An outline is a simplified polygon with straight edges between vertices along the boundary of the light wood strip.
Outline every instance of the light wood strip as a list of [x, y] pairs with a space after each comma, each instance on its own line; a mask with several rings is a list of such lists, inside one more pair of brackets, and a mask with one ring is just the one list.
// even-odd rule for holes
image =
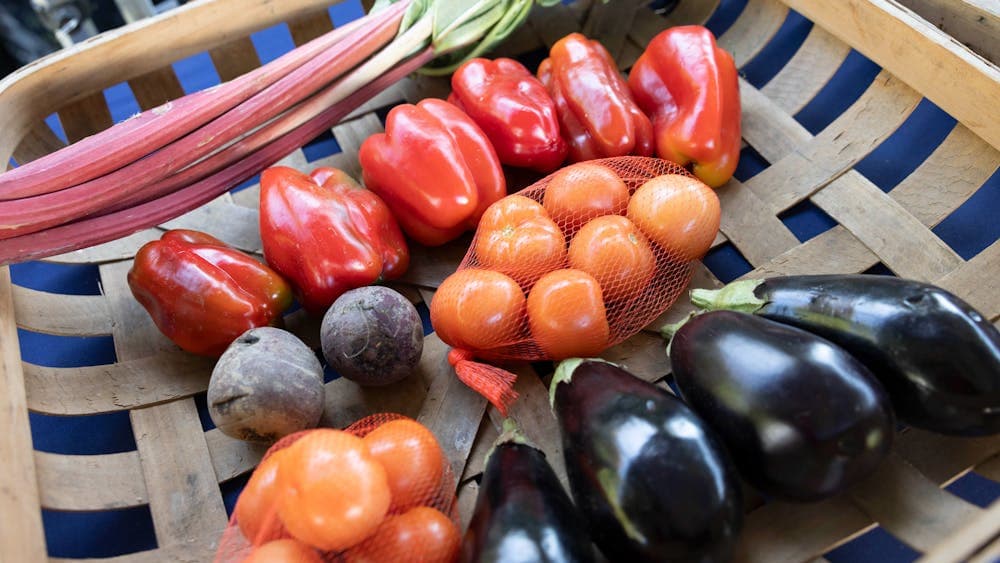
[[219, 76], [221, 82], [227, 82], [246, 73], [262, 65], [252, 40], [248, 37], [242, 37], [209, 50], [208, 53]]
[[55, 415], [83, 415], [104, 413], [151, 405], [190, 396], [206, 390], [214, 363], [211, 359], [177, 351], [129, 360], [125, 359], [113, 364], [86, 367], [54, 368], [24, 363], [25, 378], [29, 396], [28, 406], [32, 411]]
[[233, 203], [231, 196], [227, 193], [202, 206], [161, 225], [165, 229], [190, 229], [208, 233], [232, 246], [249, 253], [262, 253], [262, 247], [259, 229], [259, 215], [257, 210]]
[[[622, 367], [638, 377], [650, 382], [655, 382], [667, 375], [672, 371], [666, 351], [667, 341], [656, 334], [648, 332], [640, 332], [627, 340], [604, 351], [601, 357]], [[686, 296], [682, 296], [679, 302], [687, 302]], [[658, 323], [659, 327], [665, 323]]]
[[716, 191], [722, 206], [722, 213], [720, 229], [751, 264], [761, 264], [798, 246], [799, 242], [795, 236], [775, 215], [771, 207], [758, 196], [759, 195], [734, 179]]
[[1000, 435], [970, 438], [947, 436], [910, 427], [897, 436], [894, 451], [900, 457], [904, 459], [924, 475], [935, 482], [946, 486], [962, 475], [968, 470], [975, 467], [978, 473], [985, 463], [998, 459], [995, 453], [1000, 452]]
[[0, 498], [0, 561], [42, 561], [46, 555], [46, 544], [39, 505], [40, 499], [27, 408], [25, 387], [20, 358], [9, 267], [0, 267], [0, 357], [0, 429]]
[[20, 328], [40, 333], [76, 336], [90, 336], [110, 334], [111, 318], [105, 298], [100, 295], [70, 295], [45, 292], [13, 285], [14, 314]]
[[146, 110], [159, 106], [169, 101], [184, 96], [184, 90], [172, 67], [165, 67], [136, 77], [127, 81], [141, 109]]
[[153, 228], [140, 231], [128, 236], [91, 247], [57, 255], [44, 259], [45, 262], [76, 264], [100, 264], [129, 259], [133, 257], [138, 249], [145, 243], [157, 240], [163, 235], [162, 230]]
[[383, 127], [376, 114], [367, 114], [359, 118], [344, 122], [332, 128], [333, 134], [342, 151], [341, 156], [340, 167], [351, 176], [357, 178], [361, 178], [361, 168], [357, 158], [357, 153], [361, 145], [369, 136], [384, 131]]
[[1000, 70], [915, 14], [891, 0], [783, 0], [792, 8], [826, 29], [925, 96], [996, 148], [1000, 146]]
[[156, 406], [129, 411], [149, 498], [149, 505], [158, 544], [164, 546], [186, 543], [211, 531], [221, 533], [228, 521], [209, 453], [193, 399], [183, 399]]
[[[21, 165], [53, 152], [65, 146], [64, 142], [56, 136], [47, 123], [40, 121], [28, 131], [15, 150], [13, 156], [16, 161]], [[4, 161], [0, 169], [6, 169], [9, 164]]]
[[830, 80], [842, 64], [850, 51], [850, 47], [819, 26], [813, 26], [803, 43], [786, 65], [765, 85], [761, 88], [761, 92], [773, 101], [776, 106], [789, 115], [794, 115], [813, 99]]
[[221, 534], [217, 532], [205, 532], [198, 538], [188, 542], [147, 551], [106, 558], [69, 559], [59, 558], [52, 558], [47, 561], [51, 563], [92, 563], [96, 562], [109, 563], [160, 563], [168, 561], [179, 563], [199, 563], [212, 560], [218, 547]]
[[1000, 316], [1000, 253], [1000, 239], [992, 244], [979, 254], [937, 282], [942, 287], [960, 296], [989, 319], [993, 320]]
[[448, 276], [455, 272], [467, 251], [471, 240], [471, 235], [466, 235], [456, 240], [436, 248], [429, 248], [414, 243], [410, 244], [410, 266], [407, 272], [401, 277], [401, 281], [424, 287], [436, 288]]
[[[780, 211], [791, 207], [830, 183], [866, 156], [901, 125], [921, 100], [913, 90], [883, 72], [861, 98], [815, 138], [777, 161], [765, 155], [774, 164], [747, 181], [746, 185], [770, 206]], [[748, 141], [761, 153], [774, 151], [763, 147], [745, 135]], [[774, 113], [781, 111], [772, 105]]]
[[70, 143], [74, 142], [111, 126], [113, 122], [103, 92], [99, 91], [82, 98], [62, 108], [58, 112], [62, 126]]
[[492, 448], [494, 443], [499, 436], [499, 431], [497, 426], [493, 422], [490, 417], [486, 416], [482, 420], [462, 476], [459, 483], [464, 483], [481, 475], [484, 471], [487, 455]]
[[996, 41], [1000, 34], [1000, 4], [993, 0], [899, 0], [901, 4], [920, 15], [930, 23], [995, 64], [1000, 64], [1000, 41]]
[[[1000, 163], [1000, 154], [959, 124], [922, 164], [889, 193], [890, 197], [898, 199], [903, 206], [927, 226], [933, 226], [960, 206], [990, 177]], [[751, 277], [816, 273], [856, 273], [866, 270], [879, 262], [879, 258], [843, 226], [838, 225], [762, 266], [746, 276]]]
[[941, 489], [897, 456], [891, 455], [883, 460], [871, 476], [850, 491], [851, 498], [889, 533], [920, 552], [926, 551], [958, 531], [980, 514], [979, 508]]
[[65, 455], [35, 451], [35, 458], [41, 495], [41, 506], [50, 510], [81, 511], [108, 510], [139, 506], [147, 503], [147, 493], [137, 451], [99, 455]]
[[[617, 0], [614, 4], [599, 2], [593, 4], [581, 31], [586, 37], [600, 41], [607, 48], [613, 59], [618, 60], [625, 45], [628, 33], [641, 8], [648, 4], [643, 0]], [[640, 17], [647, 17], [645, 12]]]
[[918, 562], [923, 563], [944, 563], [954, 561], [995, 561], [1000, 554], [1000, 544], [998, 546], [997, 531], [1000, 526], [1000, 502], [994, 502], [991, 506], [965, 527], [932, 547]]
[[812, 201], [848, 230], [878, 256], [884, 264], [901, 277], [930, 282], [943, 276], [958, 267], [963, 262], [961, 258], [917, 219], [908, 213], [902, 206], [856, 171], [851, 171], [814, 195]]
[[912, 173], [889, 192], [890, 196], [926, 225], [936, 225], [949, 215], [977, 191], [1000, 167], [1000, 151], [994, 149], [962, 125], [957, 125], [933, 153]]
[[486, 400], [459, 380], [447, 360], [448, 347], [434, 334], [425, 337], [425, 350], [418, 369], [425, 370], [430, 381], [430, 387], [417, 420], [431, 430], [437, 438], [457, 480], [462, 474], [487, 405]]
[[[741, 105], [741, 133], [746, 142], [756, 150], [769, 162], [776, 162], [791, 154], [812, 140], [812, 135], [788, 113], [782, 110], [771, 100], [747, 81], [739, 78]], [[747, 183], [753, 183], [752, 177]]]
[[738, 68], [744, 65], [755, 57], [777, 32], [785, 20], [789, 9], [777, 0], [749, 0], [743, 11], [731, 27], [718, 38], [718, 44], [732, 54]]
[[975, 473], [993, 481], [1000, 481], [1000, 455], [996, 455], [983, 463], [975, 467]]
[[[149, 505], [158, 545], [164, 547], [191, 541], [210, 531], [222, 532], [228, 521], [208, 448], [193, 399], [188, 398], [133, 410], [129, 413], [148, 496]], [[130, 262], [100, 266], [102, 283], [114, 320], [115, 348], [119, 362], [148, 358], [162, 351], [168, 342], [170, 348], [176, 348], [155, 327], [146, 312], [130, 294], [124, 278]]]
[[313, 13], [286, 22], [295, 45], [302, 45], [315, 38], [333, 29], [333, 25], [326, 10]]

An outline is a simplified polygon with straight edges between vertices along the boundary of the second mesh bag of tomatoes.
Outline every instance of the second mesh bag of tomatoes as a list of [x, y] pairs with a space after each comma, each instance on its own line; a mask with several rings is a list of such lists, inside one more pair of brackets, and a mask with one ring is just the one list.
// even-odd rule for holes
[[460, 379], [487, 398], [504, 414], [516, 397], [513, 388], [514, 376], [506, 370], [473, 360], [500, 362], [507, 360], [534, 361], [596, 356], [638, 332], [664, 312], [689, 284], [696, 263], [709, 249], [720, 227], [720, 204], [714, 190], [677, 165], [661, 159], [631, 156], [585, 161], [565, 167], [517, 193], [502, 198], [485, 210], [469, 249], [456, 272], [441, 283], [430, 305], [431, 322], [440, 339], [453, 348], [448, 357]]
[[289, 435], [272, 446], [252, 475], [237, 500], [231, 520], [217, 550], [216, 562], [298, 561], [303, 563], [334, 560], [354, 563], [409, 560], [442, 563], [456, 560], [461, 541], [455, 497], [455, 481], [443, 451], [431, 430], [414, 420], [395, 414], [377, 414], [362, 419], [343, 430], [322, 428]]

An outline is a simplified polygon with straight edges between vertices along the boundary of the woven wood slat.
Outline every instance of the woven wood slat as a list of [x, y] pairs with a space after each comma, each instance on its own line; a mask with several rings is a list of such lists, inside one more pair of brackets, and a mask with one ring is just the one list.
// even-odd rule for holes
[[227, 82], [256, 68], [261, 65], [260, 59], [256, 51], [252, 40], [248, 37], [243, 37], [209, 50], [208, 52], [221, 82]]
[[45, 292], [15, 285], [13, 289], [14, 311], [20, 328], [47, 334], [79, 336], [109, 335], [110, 315], [105, 298], [101, 296], [68, 295]]
[[41, 506], [53, 510], [76, 511], [111, 510], [143, 505], [148, 502], [146, 489], [138, 453], [134, 451], [113, 454], [95, 455], [64, 455], [35, 451], [35, 459], [38, 470], [39, 487], [42, 493]]
[[29, 407], [34, 411], [56, 415], [74, 415], [97, 414], [145, 406], [190, 396], [206, 390], [214, 361], [178, 351], [171, 351], [130, 360], [122, 359], [117, 363], [97, 366], [56, 368], [24, 364], [25, 381], [29, 394]]
[[780, 28], [786, 17], [789, 8], [777, 0], [749, 0], [740, 17], [727, 31], [718, 38], [718, 44], [732, 54], [737, 67], [741, 67], [754, 58]]
[[171, 67], [166, 67], [136, 77], [127, 81], [141, 109], [148, 110], [182, 96], [184, 92], [179, 80]]
[[112, 118], [103, 93], [100, 91], [84, 97], [66, 106], [59, 110], [59, 119], [70, 144], [91, 135], [112, 125]]
[[761, 88], [761, 92], [786, 114], [793, 115], [803, 108], [831, 79], [850, 52], [850, 48], [821, 27], [813, 26], [804, 42], [784, 67], [765, 85]]
[[44, 260], [48, 262], [75, 264], [103, 264], [131, 258], [135, 255], [136, 250], [144, 243], [157, 240], [162, 236], [162, 231], [154, 228], [140, 231], [126, 237], [88, 248], [50, 257]]
[[259, 216], [257, 210], [235, 204], [228, 192], [205, 205], [161, 225], [164, 229], [188, 229], [212, 232], [215, 237], [245, 252], [260, 253], [262, 248], [259, 231]]

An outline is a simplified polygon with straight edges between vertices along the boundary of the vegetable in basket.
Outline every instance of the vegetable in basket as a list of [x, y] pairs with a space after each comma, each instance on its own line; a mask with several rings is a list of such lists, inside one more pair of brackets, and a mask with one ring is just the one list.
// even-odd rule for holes
[[362, 144], [358, 154], [366, 186], [385, 201], [408, 236], [419, 243], [429, 246], [441, 245], [476, 227], [486, 208], [506, 194], [506, 181], [495, 151], [481, 129], [457, 107], [439, 99], [425, 99], [415, 105], [405, 104], [393, 107], [386, 119], [385, 132], [368, 137]]
[[300, 303], [311, 314], [322, 315], [338, 297], [348, 290], [399, 277], [409, 266], [409, 253], [404, 237], [386, 204], [374, 193], [363, 188], [342, 170], [326, 167], [318, 168], [308, 175], [291, 168], [280, 166], [266, 169], [261, 176], [260, 207], [259, 221], [264, 256], [269, 265], [290, 282]]
[[504, 423], [504, 430], [489, 453], [479, 487], [475, 508], [463, 541], [461, 559], [462, 563], [587, 563], [594, 560], [584, 521], [546, 459], [545, 454], [525, 438], [508, 418]]
[[508, 58], [489, 59], [477, 58], [466, 62], [455, 71], [451, 79], [452, 91], [447, 100], [464, 110], [482, 129], [493, 145], [501, 162], [509, 166], [530, 168], [542, 173], [552, 172], [562, 164], [566, 157], [568, 147], [561, 135], [559, 122], [555, 106], [544, 85], [519, 62]]
[[257, 327], [249, 330], [234, 341], [221, 356], [213, 369], [207, 392], [209, 414], [218, 429], [228, 436], [243, 440], [259, 442], [273, 442], [286, 435], [317, 426], [323, 413], [325, 396], [323, 369], [313, 350], [291, 332], [272, 327]]
[[696, 413], [672, 394], [640, 379], [620, 367], [601, 360], [573, 358], [560, 363], [551, 383], [550, 396], [561, 434], [571, 491], [576, 505], [587, 521], [591, 537], [609, 561], [730, 561], [743, 521], [742, 493], [739, 480], [719, 437]]
[[652, 118], [657, 156], [686, 166], [690, 163], [695, 175], [711, 187], [720, 187], [731, 178], [738, 162], [741, 142], [741, 111], [737, 71], [732, 56], [717, 46], [713, 34], [705, 27], [693, 25], [672, 27], [658, 34], [649, 43], [630, 71], [628, 83], [637, 105]]
[[341, 375], [361, 385], [382, 386], [402, 380], [414, 371], [423, 353], [423, 324], [416, 307], [400, 293], [383, 286], [370, 286], [349, 290], [339, 297], [324, 315], [320, 332], [322, 352], [329, 365]]
[[625, 155], [652, 156], [654, 147], [653, 130], [650, 120], [637, 106], [611, 55], [598, 41], [589, 39], [579, 33], [571, 33], [551, 46], [549, 57], [540, 64], [537, 74], [555, 102], [563, 133], [569, 145], [569, 161], [574, 162]]
[[815, 501], [833, 496], [870, 475], [890, 450], [895, 430], [894, 416], [888, 395], [871, 372], [843, 349], [812, 333], [757, 316], [729, 311], [715, 311], [694, 316], [678, 327], [670, 325], [663, 332], [670, 338], [669, 353], [675, 381], [686, 403], [719, 434], [744, 478], [766, 495], [790, 500]]
[[453, 347], [448, 357], [459, 378], [504, 413], [517, 396], [512, 387], [515, 376], [504, 368], [473, 361], [479, 359], [493, 362], [555, 360], [576, 356], [596, 356], [640, 331], [673, 303], [690, 279], [694, 262], [707, 252], [719, 227], [720, 211], [717, 194], [679, 166], [664, 160], [632, 156], [576, 163], [542, 179], [518, 193], [506, 196], [488, 209], [458, 270], [440, 284], [430, 304], [431, 323], [442, 341]]
[[524, 21], [534, 3], [553, 4], [554, 0], [410, 0], [396, 3], [380, 0], [369, 15], [336, 29], [247, 74], [212, 89], [197, 92], [152, 109], [54, 153], [0, 175], [0, 264], [41, 258], [102, 243], [165, 222], [206, 203], [272, 165], [323, 132], [400, 79], [434, 61], [426, 72], [449, 72], [466, 59], [478, 56], [505, 38]]
[[804, 329], [823, 337], [842, 347], [868, 367], [888, 391], [899, 419], [913, 426], [940, 433], [968, 436], [1000, 433], [1000, 332], [981, 314], [956, 296], [936, 286], [916, 281], [876, 275], [803, 275], [736, 281], [718, 290], [693, 290], [690, 297], [696, 306], [712, 310], [727, 309], [743, 311]]
[[178, 229], [166, 232], [159, 240], [147, 243], [139, 249], [127, 277], [131, 293], [147, 311], [160, 331], [183, 349], [196, 354], [219, 357], [234, 340], [251, 328], [272, 325], [281, 321], [281, 314], [292, 304], [292, 290], [280, 276], [266, 265], [207, 234], [195, 231]]

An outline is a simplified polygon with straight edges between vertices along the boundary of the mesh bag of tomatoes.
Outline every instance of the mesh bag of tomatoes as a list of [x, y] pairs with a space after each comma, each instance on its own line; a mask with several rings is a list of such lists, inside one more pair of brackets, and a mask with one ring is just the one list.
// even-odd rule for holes
[[424, 425], [400, 415], [380, 414], [364, 418], [344, 430], [314, 429], [287, 436], [271, 447], [243, 489], [216, 554], [216, 562], [372, 562], [391, 561], [450, 562], [456, 560], [461, 540], [455, 497], [455, 481], [446, 458], [434, 435]]
[[452, 348], [448, 357], [460, 379], [492, 402], [503, 413], [517, 397], [513, 390], [514, 375], [503, 369], [472, 360], [476, 358], [496, 362], [508, 360], [536, 361], [594, 356], [637, 333], [664, 312], [688, 286], [696, 263], [709, 249], [720, 227], [720, 204], [714, 190], [674, 163], [660, 159], [635, 156], [593, 160], [570, 165], [491, 205], [482, 216], [469, 249], [455, 273], [444, 280], [435, 293], [430, 306], [431, 322], [438, 336]]

